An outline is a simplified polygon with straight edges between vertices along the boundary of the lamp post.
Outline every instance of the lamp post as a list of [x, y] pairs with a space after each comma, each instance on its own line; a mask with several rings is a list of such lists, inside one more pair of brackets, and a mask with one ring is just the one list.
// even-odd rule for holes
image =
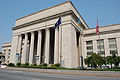
[[16, 53], [16, 64], [19, 63], [19, 59], [20, 57], [19, 53]]

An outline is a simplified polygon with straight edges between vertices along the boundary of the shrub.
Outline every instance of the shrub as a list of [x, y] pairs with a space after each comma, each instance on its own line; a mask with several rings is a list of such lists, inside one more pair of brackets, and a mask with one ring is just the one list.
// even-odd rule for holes
[[21, 63], [17, 63], [17, 66], [21, 66]]
[[42, 67], [42, 64], [37, 65], [40, 67]]
[[29, 63], [25, 63], [25, 66], [29, 66]]
[[24, 63], [26, 64], [22, 64], [22, 67], [28, 67], [29, 65], [29, 63]]
[[48, 66], [47, 63], [43, 63], [42, 66], [47, 67]]
[[14, 63], [9, 63], [8, 66], [10, 67], [14, 67]]
[[61, 64], [57, 63], [53, 65], [56, 67], [60, 67], [60, 65]]
[[31, 66], [37, 66], [37, 64], [31, 64]]

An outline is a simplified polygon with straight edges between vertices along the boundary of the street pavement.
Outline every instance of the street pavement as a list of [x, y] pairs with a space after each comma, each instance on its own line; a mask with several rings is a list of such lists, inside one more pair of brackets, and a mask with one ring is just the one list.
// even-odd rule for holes
[[120, 77], [111, 77], [107, 76], [109, 77], [103, 76], [95, 76], [91, 75], [93, 76], [83, 75], [75, 75], [63, 74], [49, 73], [36, 72], [24, 71], [18, 71], [12, 70], [0, 69], [0, 80], [120, 80]]

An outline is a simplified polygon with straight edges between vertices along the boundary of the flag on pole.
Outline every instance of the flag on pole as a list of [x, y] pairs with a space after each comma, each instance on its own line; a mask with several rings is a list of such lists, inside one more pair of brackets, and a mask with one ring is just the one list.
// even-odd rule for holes
[[58, 26], [59, 28], [59, 26], [61, 23], [61, 18], [60, 16], [58, 20], [55, 24], [54, 28], [55, 30]]
[[99, 34], [99, 29], [98, 20], [97, 18], [96, 30], [96, 34]]
[[77, 25], [76, 29], [80, 31], [81, 31], [81, 28], [79, 27], [82, 23], [81, 24], [80, 18], [77, 18]]
[[80, 18], [77, 19], [77, 24], [80, 25], [81, 23]]

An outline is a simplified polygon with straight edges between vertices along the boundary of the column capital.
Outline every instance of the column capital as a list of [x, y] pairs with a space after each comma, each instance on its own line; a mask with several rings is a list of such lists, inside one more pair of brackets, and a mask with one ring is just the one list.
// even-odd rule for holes
[[26, 37], [28, 33], [24, 33], [24, 34]]
[[23, 35], [21, 34], [18, 35], [19, 37]]
[[32, 34], [35, 32], [33, 31], [29, 32]]
[[47, 31], [48, 31], [51, 29], [49, 28], [44, 29]]
[[41, 32], [42, 30], [41, 29], [36, 32]]

